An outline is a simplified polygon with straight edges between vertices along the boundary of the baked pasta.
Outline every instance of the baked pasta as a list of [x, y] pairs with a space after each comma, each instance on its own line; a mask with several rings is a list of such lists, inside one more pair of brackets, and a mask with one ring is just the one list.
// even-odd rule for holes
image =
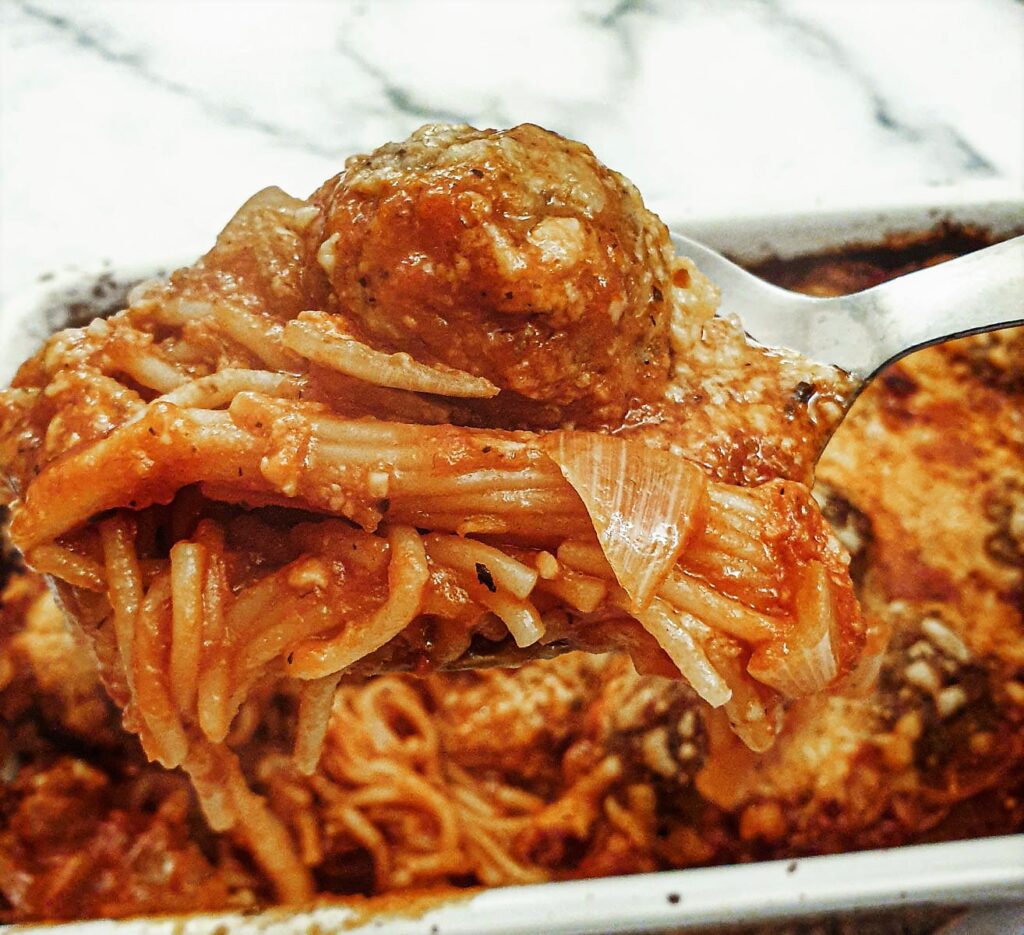
[[[385, 676], [339, 689], [317, 772], [307, 777], [287, 753], [301, 696], [293, 679], [267, 685], [243, 707], [228, 738], [248, 782], [280, 821], [320, 896], [542, 881], [805, 855], [1024, 830], [1024, 640], [1020, 477], [1024, 469], [1018, 379], [1024, 366], [1018, 330], [919, 352], [890, 370], [864, 393], [824, 454], [815, 495], [853, 559], [851, 570], [865, 613], [877, 680], [864, 677], [857, 696], [808, 699], [789, 705], [786, 729], [770, 750], [755, 754], [736, 741], [723, 712], [706, 705], [678, 678], [638, 675], [627, 657], [572, 654], [510, 670]], [[0, 788], [0, 905], [7, 921], [258, 907], [276, 902], [274, 879], [255, 862], [244, 822], [215, 834], [203, 822], [186, 777], [148, 762], [134, 735], [123, 731], [78, 628], [70, 628], [37, 577], [18, 573], [4, 591], [0, 616], [0, 734], [5, 782]], [[866, 288], [914, 262], [929, 262], [985, 242], [962, 231], [900, 248], [772, 265], [759, 271], [786, 285], [823, 295]]]
[[715, 289], [688, 260], [674, 255], [667, 231], [625, 179], [601, 165], [586, 147], [529, 125], [502, 132], [433, 126], [350, 162], [306, 201], [269, 188], [247, 202], [197, 264], [134, 290], [123, 312], [53, 336], [3, 394], [0, 461], [14, 495], [9, 536], [31, 567], [54, 581], [63, 606], [92, 644], [105, 686], [151, 759], [189, 773], [213, 830], [243, 827], [256, 858], [282, 900], [305, 900], [315, 891], [309, 868], [278, 815], [251, 789], [230, 741], [240, 719], [286, 685], [297, 693], [292, 757], [303, 775], [317, 770], [338, 682], [383, 672], [505, 665], [573, 650], [627, 652], [639, 672], [677, 678], [725, 716], [746, 747], [761, 752], [773, 744], [787, 703], [863, 680], [860, 659], [868, 639], [848, 575], [848, 559], [807, 488], [815, 457], [841, 411], [846, 382], [837, 371], [747, 342], [737, 324], [715, 317]]

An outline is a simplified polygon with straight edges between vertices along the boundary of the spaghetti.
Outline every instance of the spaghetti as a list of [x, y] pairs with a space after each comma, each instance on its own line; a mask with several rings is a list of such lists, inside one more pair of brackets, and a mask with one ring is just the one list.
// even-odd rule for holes
[[[230, 743], [233, 729], [274, 685], [293, 684], [299, 695], [293, 753], [301, 773], [315, 772], [338, 681], [398, 669], [423, 671], [470, 666], [481, 656], [521, 660], [573, 649], [627, 651], [640, 672], [683, 678], [756, 751], [772, 745], [785, 701], [833, 689], [854, 672], [866, 640], [842, 550], [802, 482], [809, 465], [796, 459], [787, 473], [738, 456], [740, 435], [772, 443], [760, 410], [738, 397], [721, 429], [738, 436], [714, 458], [693, 437], [679, 393], [698, 358], [712, 293], [693, 266], [673, 255], [665, 230], [630, 185], [578, 146], [529, 126], [501, 133], [432, 127], [351, 167], [306, 203], [270, 189], [249, 200], [198, 264], [137, 292], [125, 312], [52, 337], [5, 394], [0, 459], [17, 494], [9, 533], [30, 564], [55, 580], [66, 607], [94, 643], [109, 691], [152, 759], [189, 772], [212, 828], [239, 828], [282, 899], [302, 901], [314, 885], [280, 818], [249, 786]], [[766, 395], [798, 373], [824, 381], [826, 376], [744, 344], [746, 360]], [[350, 801], [337, 819], [377, 857], [379, 876], [414, 873], [386, 862], [375, 832]], [[467, 831], [474, 850], [510, 868], [491, 832]], [[582, 802], [617, 770], [612, 757], [580, 779]], [[509, 159], [509, 179], [483, 179], [478, 161]], [[555, 185], [540, 208], [532, 200], [537, 175]], [[459, 792], [469, 809], [488, 813], [478, 792]], [[617, 811], [619, 823], [636, 831], [636, 818]], [[793, 409], [785, 420], [807, 426]]]

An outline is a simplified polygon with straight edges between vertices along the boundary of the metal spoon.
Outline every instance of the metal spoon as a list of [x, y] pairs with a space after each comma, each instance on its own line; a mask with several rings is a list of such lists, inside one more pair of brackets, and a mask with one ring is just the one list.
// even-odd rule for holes
[[967, 335], [1024, 324], [1024, 235], [919, 271], [915, 271], [861, 292], [839, 297], [812, 297], [783, 289], [761, 280], [704, 245], [674, 232], [671, 237], [679, 254], [689, 257], [721, 290], [721, 312], [736, 314], [750, 337], [762, 345], [791, 349], [819, 362], [834, 365], [850, 374], [855, 389], [848, 397], [847, 408], [860, 391], [881, 369], [916, 349]]

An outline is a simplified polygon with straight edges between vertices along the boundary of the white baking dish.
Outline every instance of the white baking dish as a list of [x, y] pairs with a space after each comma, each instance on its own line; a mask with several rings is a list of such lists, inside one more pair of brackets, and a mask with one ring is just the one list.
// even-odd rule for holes
[[[655, 932], [686, 927], [794, 918], [828, 912], [931, 905], [971, 906], [1022, 901], [1021, 909], [998, 916], [1015, 929], [1024, 919], [1024, 834], [1010, 836], [787, 861], [654, 873], [625, 877], [495, 889], [433, 901], [412, 900], [407, 915], [390, 903], [381, 913], [372, 912], [373, 902], [327, 906], [299, 912], [272, 910], [256, 916], [210, 915], [114, 922], [103, 920], [70, 924], [59, 929], [69, 935], [203, 935], [227, 932], [291, 935], [319, 932], [374, 932], [383, 935], [510, 935], [514, 933]], [[928, 230], [944, 220], [980, 226], [997, 235], [1019, 233], [1024, 226], [1024, 197], [1019, 201], [871, 209], [851, 213], [780, 216], [678, 225], [681, 230], [739, 258], [755, 261], [773, 255], [787, 257], [860, 243], [882, 243], [890, 234]], [[116, 267], [56, 271], [33, 290], [8, 303], [0, 319], [0, 380], [6, 382], [48, 331], [59, 324], [56, 312], [71, 300], [97, 301], [91, 293], [99, 272], [109, 273], [121, 282], [153, 275], [161, 264], [128, 258]], [[960, 932], [982, 931], [983, 921], [979, 917]], [[21, 926], [18, 932], [41, 932], [43, 927]], [[172, 269], [186, 261], [164, 264]]]
[[[332, 906], [291, 914], [276, 910], [255, 917], [227, 914], [154, 920], [90, 921], [60, 927], [61, 935], [252, 935], [323, 935], [334, 932], [400, 935], [581, 935], [585, 933], [645, 933], [756, 920], [785, 919], [828, 912], [905, 906], [1001, 903], [1024, 895], [1024, 834], [998, 838], [754, 864], [653, 873], [633, 876], [492, 889], [466, 899], [458, 896], [423, 912], [421, 902], [412, 901], [409, 916], [389, 908], [386, 915], [368, 914], [365, 907]], [[41, 931], [40, 927], [21, 927], [18, 932]]]

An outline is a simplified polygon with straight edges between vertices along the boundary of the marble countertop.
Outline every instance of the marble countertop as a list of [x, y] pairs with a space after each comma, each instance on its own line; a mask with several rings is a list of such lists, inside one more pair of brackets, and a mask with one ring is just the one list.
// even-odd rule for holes
[[463, 121], [496, 127], [531, 120], [587, 142], [605, 162], [633, 178], [652, 207], [672, 226], [707, 219], [858, 207], [1024, 198], [1024, 4], [1012, 0], [458, 0], [351, 2], [231, 2], [227, 0], [0, 0], [0, 300], [65, 267], [197, 255], [246, 196], [269, 183], [303, 195], [341, 167], [345, 156], [403, 136], [425, 121]]

